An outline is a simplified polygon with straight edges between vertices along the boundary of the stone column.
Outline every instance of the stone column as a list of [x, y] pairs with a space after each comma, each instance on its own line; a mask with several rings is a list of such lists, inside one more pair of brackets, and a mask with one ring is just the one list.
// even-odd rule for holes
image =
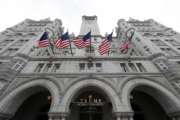
[[180, 112], [173, 112], [175, 113], [170, 113], [169, 116], [171, 119], [172, 120], [180, 120]]
[[49, 120], [66, 120], [67, 116], [68, 118], [68, 113], [62, 112], [50, 112], [49, 114], [48, 112]]
[[133, 120], [133, 112], [116, 112], [114, 113], [115, 119], [116, 120]]
[[0, 113], [0, 120], [9, 120], [13, 115], [10, 114]]

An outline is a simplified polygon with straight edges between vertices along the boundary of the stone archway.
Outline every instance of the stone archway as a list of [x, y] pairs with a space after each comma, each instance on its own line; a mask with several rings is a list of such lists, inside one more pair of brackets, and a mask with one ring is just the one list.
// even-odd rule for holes
[[[14, 115], [13, 116], [10, 120], [48, 120], [48, 113], [50, 108], [51, 102], [51, 94], [46, 89], [42, 88], [40, 88], [42, 89], [37, 91], [31, 95], [26, 99], [23, 102], [18, 108]], [[34, 89], [36, 89], [35, 87]]]
[[[121, 109], [121, 103], [118, 95], [114, 89], [111, 86], [104, 82], [99, 80], [93, 79], [90, 79], [86, 80], [82, 80], [77, 82], [70, 87], [67, 91], [63, 97], [62, 102], [61, 100], [60, 110], [61, 112], [68, 113], [70, 112], [70, 106], [73, 100], [76, 100], [73, 98], [78, 98], [78, 95], [80, 95], [80, 93], [85, 94], [87, 93], [86, 88], [87, 88], [91, 91], [89, 92], [94, 92], [94, 94], [99, 94], [99, 96], [103, 96], [101, 97], [102, 99], [106, 98], [106, 102], [107, 101], [112, 104], [112, 108], [111, 112], [119, 112]], [[100, 90], [100, 93], [99, 92]]]
[[59, 104], [59, 90], [56, 84], [55, 85], [52, 81], [45, 79], [47, 80], [40, 79], [38, 80], [34, 80], [23, 84], [18, 87], [12, 91], [11, 91], [5, 96], [4, 97], [0, 102], [0, 113], [2, 114], [14, 116], [14, 115], [18, 110], [18, 109], [24, 102], [25, 101], [32, 96], [38, 93], [39, 92], [46, 91], [47, 94], [48, 92], [50, 96], [51, 94], [51, 103], [49, 111], [55, 111], [56, 106]]
[[112, 115], [113, 117], [112, 110], [112, 104], [108, 97], [104, 91], [96, 87], [92, 86], [88, 86], [88, 87], [82, 89], [76, 93], [71, 101], [70, 108], [70, 114], [68, 118], [68, 120], [112, 120]]
[[[142, 106], [145, 106], [146, 103], [146, 108], [150, 107], [149, 108], [149, 110], [150, 112], [150, 108], [152, 113], [151, 115], [153, 115], [153, 111], [152, 108], [155, 111], [159, 111], [159, 113], [163, 113], [162, 114], [167, 117], [162, 119], [169, 119], [168, 116], [171, 112], [172, 113], [176, 112], [180, 110], [180, 102], [177, 96], [171, 91], [162, 85], [153, 81], [146, 79], [141, 78], [139, 78], [128, 80], [124, 83], [122, 90], [121, 98], [122, 96], [122, 102], [128, 106], [129, 106], [129, 109], [136, 112], [136, 110], [140, 111], [141, 112], [145, 112], [145, 108], [144, 110]], [[138, 119], [143, 120], [148, 120], [147, 118], [145, 119], [145, 117], [147, 117], [148, 112], [144, 117], [140, 115]], [[149, 106], [148, 107], [147, 102], [148, 100], [151, 105], [152, 103], [152, 106]], [[154, 120], [159, 119], [161, 119], [157, 117], [154, 118]], [[144, 102], [141, 102], [141, 101], [144, 97]], [[148, 110], [148, 109], [146, 109], [146, 113]], [[153, 103], [154, 105], [154, 109], [153, 107]], [[145, 105], [142, 105], [143, 104]]]

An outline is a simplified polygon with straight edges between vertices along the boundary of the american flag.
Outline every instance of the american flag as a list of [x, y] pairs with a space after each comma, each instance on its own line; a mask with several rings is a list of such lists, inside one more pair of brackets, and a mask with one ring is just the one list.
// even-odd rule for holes
[[80, 48], [84, 48], [90, 46], [91, 44], [91, 31], [89, 32], [85, 35], [84, 34], [83, 38], [78, 38], [74, 40], [73, 41], [76, 47]]
[[61, 39], [58, 39], [55, 43], [56, 47], [59, 48], [65, 48], [69, 47], [70, 43], [69, 37], [69, 33], [67, 32], [63, 34], [60, 38]]
[[102, 56], [104, 54], [108, 54], [108, 53], [111, 47], [112, 37], [113, 32], [110, 34], [109, 34], [105, 40], [103, 40], [99, 47], [99, 52]]
[[132, 34], [131, 32], [131, 36], [128, 38], [127, 39], [127, 40], [123, 42], [120, 46], [120, 50], [122, 54], [127, 54], [131, 44], [133, 43], [131, 42], [134, 35], [134, 30]]
[[50, 45], [50, 41], [48, 35], [47, 31], [46, 33], [45, 31], [42, 36], [38, 42], [38, 46], [41, 47], [48, 47]]

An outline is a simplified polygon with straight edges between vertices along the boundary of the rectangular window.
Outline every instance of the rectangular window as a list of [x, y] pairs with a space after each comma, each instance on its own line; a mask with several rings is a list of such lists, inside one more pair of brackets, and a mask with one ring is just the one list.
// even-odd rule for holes
[[127, 65], [124, 63], [120, 63], [121, 69], [122, 67], [123, 72], [129, 72]]
[[168, 55], [173, 56], [177, 55], [175, 51], [174, 51], [170, 48], [160, 48], [164, 53]]
[[138, 71], [135, 65], [133, 64], [135, 63], [128, 63], [129, 67], [130, 67], [132, 72], [138, 72]]
[[102, 64], [100, 63], [96, 63], [96, 70], [97, 72], [101, 72], [102, 70]]
[[180, 44], [180, 42], [175, 41], [177, 40], [171, 39], [167, 39], [164, 41], [166, 41], [172, 45], [175, 46], [179, 46]]
[[179, 68], [180, 66], [180, 61], [176, 61], [176, 62], [178, 66], [175, 66]]
[[41, 72], [42, 69], [44, 65], [44, 63], [39, 63], [34, 72], [38, 72], [37, 73]]
[[140, 63], [136, 63], [137, 66], [140, 72], [146, 72], [146, 70], [142, 64]]
[[10, 39], [6, 39], [8, 40], [5, 40], [1, 42], [0, 41], [0, 46], [7, 46], [8, 44], [13, 42], [15, 40]]
[[26, 40], [22, 39], [20, 40], [19, 40], [12, 45], [13, 46], [19, 46], [17, 47], [22, 46], [30, 40], [26, 39], [24, 39]]
[[85, 63], [79, 63], [79, 68], [80, 72], [81, 70], [85, 70]]
[[6, 50], [3, 54], [5, 56], [11, 56], [15, 54], [19, 49], [20, 48], [10, 48]]
[[60, 63], [55, 63], [53, 67], [52, 72], [58, 72], [58, 71], [60, 68]]
[[51, 63], [48, 63], [44, 69], [43, 72], [48, 72], [52, 65]]
[[167, 46], [164, 42], [159, 39], [152, 39], [151, 41], [158, 46]]
[[96, 67], [99, 68], [103, 67], [102, 66], [102, 64], [100, 63], [96, 63]]
[[87, 66], [89, 70], [93, 68], [93, 63], [87, 63]]
[[176, 61], [176, 64], [177, 62], [180, 66], [180, 61]]

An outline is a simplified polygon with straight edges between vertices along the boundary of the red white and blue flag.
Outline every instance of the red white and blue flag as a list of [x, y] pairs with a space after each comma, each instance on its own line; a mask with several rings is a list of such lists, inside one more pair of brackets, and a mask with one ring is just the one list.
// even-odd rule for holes
[[113, 32], [110, 34], [109, 34], [105, 40], [103, 40], [99, 47], [99, 52], [101, 55], [108, 54], [111, 47], [112, 37]]
[[70, 43], [69, 37], [69, 33], [67, 32], [63, 34], [60, 38], [61, 39], [58, 39], [55, 43], [56, 47], [59, 48], [65, 48], [69, 47]]
[[120, 50], [122, 54], [124, 54], [128, 53], [128, 51], [130, 47], [131, 41], [124, 41], [120, 46]]
[[83, 48], [87, 47], [91, 45], [91, 31], [89, 32], [85, 35], [84, 34], [83, 38], [78, 38], [74, 40], [73, 41], [76, 47], [79, 48]]
[[40, 47], [48, 47], [50, 45], [50, 41], [48, 35], [47, 31], [46, 33], [45, 31], [40, 39], [39, 38], [38, 45]]
[[132, 40], [132, 39], [134, 35], [134, 30], [132, 34], [131, 32], [131, 36], [128, 38], [127, 39], [127, 40], [123, 42], [120, 46], [120, 52], [123, 54], [127, 54], [130, 48], [131, 48]]

